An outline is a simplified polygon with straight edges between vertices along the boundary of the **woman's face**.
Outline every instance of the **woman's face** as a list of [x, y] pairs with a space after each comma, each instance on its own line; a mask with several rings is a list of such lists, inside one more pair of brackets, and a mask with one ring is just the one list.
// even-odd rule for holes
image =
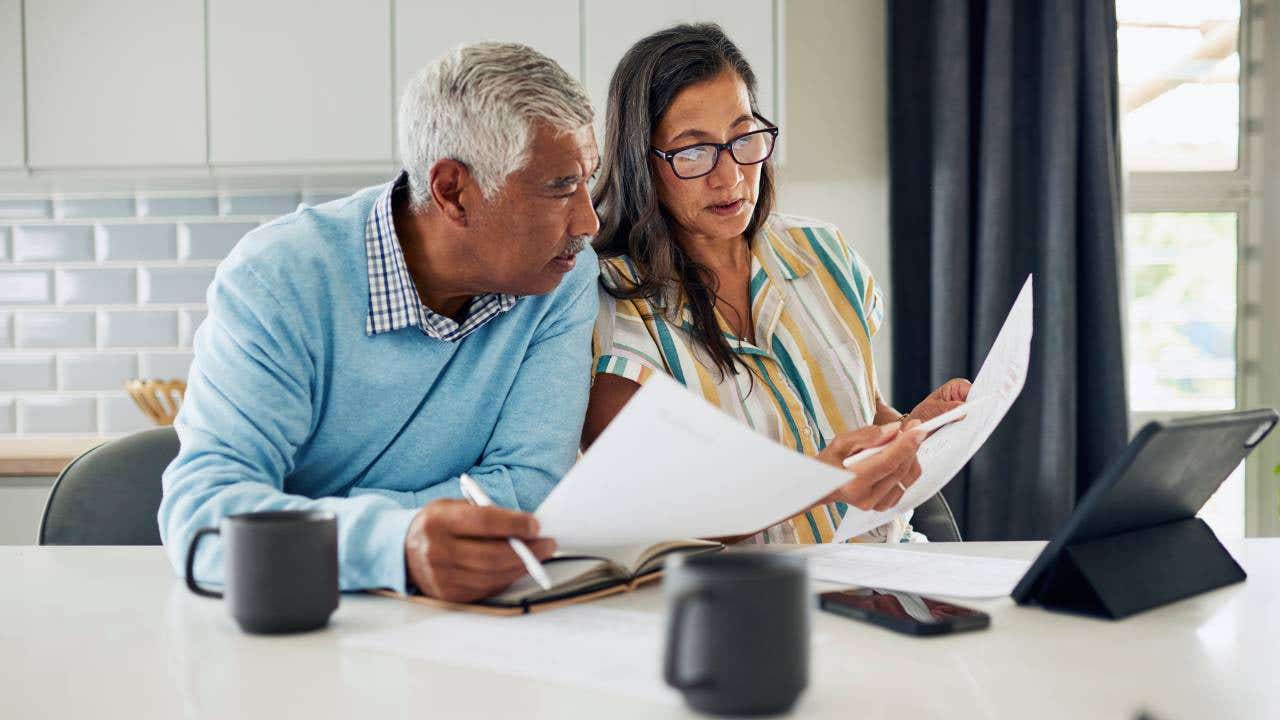
[[[751, 220], [759, 191], [761, 164], [738, 165], [727, 151], [721, 151], [714, 168], [709, 174], [691, 179], [677, 177], [668, 161], [651, 153], [650, 160], [660, 203], [677, 225], [684, 239], [724, 240], [740, 236]], [[752, 113], [747, 86], [734, 71], [726, 70], [714, 78], [688, 86], [677, 94], [655, 127], [651, 139], [651, 146], [664, 152], [700, 143], [723, 143], [742, 134], [765, 127]]]

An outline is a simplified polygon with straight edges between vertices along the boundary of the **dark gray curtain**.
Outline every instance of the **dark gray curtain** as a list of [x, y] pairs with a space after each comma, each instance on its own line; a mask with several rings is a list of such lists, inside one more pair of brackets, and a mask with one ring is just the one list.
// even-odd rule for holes
[[1115, 0], [889, 0], [888, 9], [894, 402], [906, 409], [948, 378], [975, 376], [1027, 274], [1035, 273], [1035, 332], [1027, 387], [1004, 421], [966, 470], [944, 490], [966, 540], [1046, 538], [1052, 534], [1099, 472], [1127, 443], [1127, 424], [1119, 297], [1120, 177], [1117, 116]]

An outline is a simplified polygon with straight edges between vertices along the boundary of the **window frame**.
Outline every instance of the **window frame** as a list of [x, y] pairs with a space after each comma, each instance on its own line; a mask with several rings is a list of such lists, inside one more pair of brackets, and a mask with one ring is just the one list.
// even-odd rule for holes
[[[1237, 218], [1236, 407], [1280, 406], [1280, 239], [1267, 244], [1264, 239], [1280, 230], [1280, 207], [1265, 208], [1264, 197], [1280, 197], [1280, 143], [1265, 144], [1264, 129], [1280, 127], [1280, 72], [1263, 73], [1263, 55], [1280, 59], [1280, 21], [1265, 22], [1264, 2], [1241, 1], [1239, 40], [1240, 68], [1238, 162], [1233, 171], [1135, 172], [1125, 174], [1123, 213], [1186, 212], [1234, 212]], [[1245, 536], [1280, 535], [1280, 511], [1277, 507], [1276, 479], [1270, 471], [1280, 460], [1280, 431], [1257, 449], [1246, 466], [1244, 508]], [[1136, 432], [1149, 421], [1174, 419], [1203, 413], [1184, 411], [1153, 412], [1129, 410], [1131, 432]], [[1122, 260], [1121, 273], [1123, 326], [1127, 345], [1129, 317], [1127, 277]], [[1280, 18], [1280, 0], [1265, 3], [1275, 17]], [[1267, 287], [1266, 277], [1278, 279]]]

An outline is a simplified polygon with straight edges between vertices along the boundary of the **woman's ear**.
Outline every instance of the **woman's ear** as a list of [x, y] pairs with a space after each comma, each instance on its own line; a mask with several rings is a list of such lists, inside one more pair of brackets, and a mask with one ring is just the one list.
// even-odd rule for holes
[[444, 159], [433, 164], [429, 172], [429, 183], [431, 203], [442, 212], [443, 216], [459, 226], [464, 226], [468, 223], [463, 198], [464, 191], [474, 182], [466, 165], [456, 160]]

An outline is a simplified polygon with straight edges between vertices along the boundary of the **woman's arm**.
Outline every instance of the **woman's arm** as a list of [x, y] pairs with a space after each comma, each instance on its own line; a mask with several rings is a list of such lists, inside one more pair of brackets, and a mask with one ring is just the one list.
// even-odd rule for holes
[[587, 450], [640, 387], [638, 383], [615, 374], [602, 372], [595, 375], [589, 398], [580, 446], [583, 451]]
[[885, 425], [902, 419], [906, 419], [904, 415], [886, 403], [881, 398], [877, 397], [877, 406], [875, 415], [873, 420], [873, 424], [878, 425]]

